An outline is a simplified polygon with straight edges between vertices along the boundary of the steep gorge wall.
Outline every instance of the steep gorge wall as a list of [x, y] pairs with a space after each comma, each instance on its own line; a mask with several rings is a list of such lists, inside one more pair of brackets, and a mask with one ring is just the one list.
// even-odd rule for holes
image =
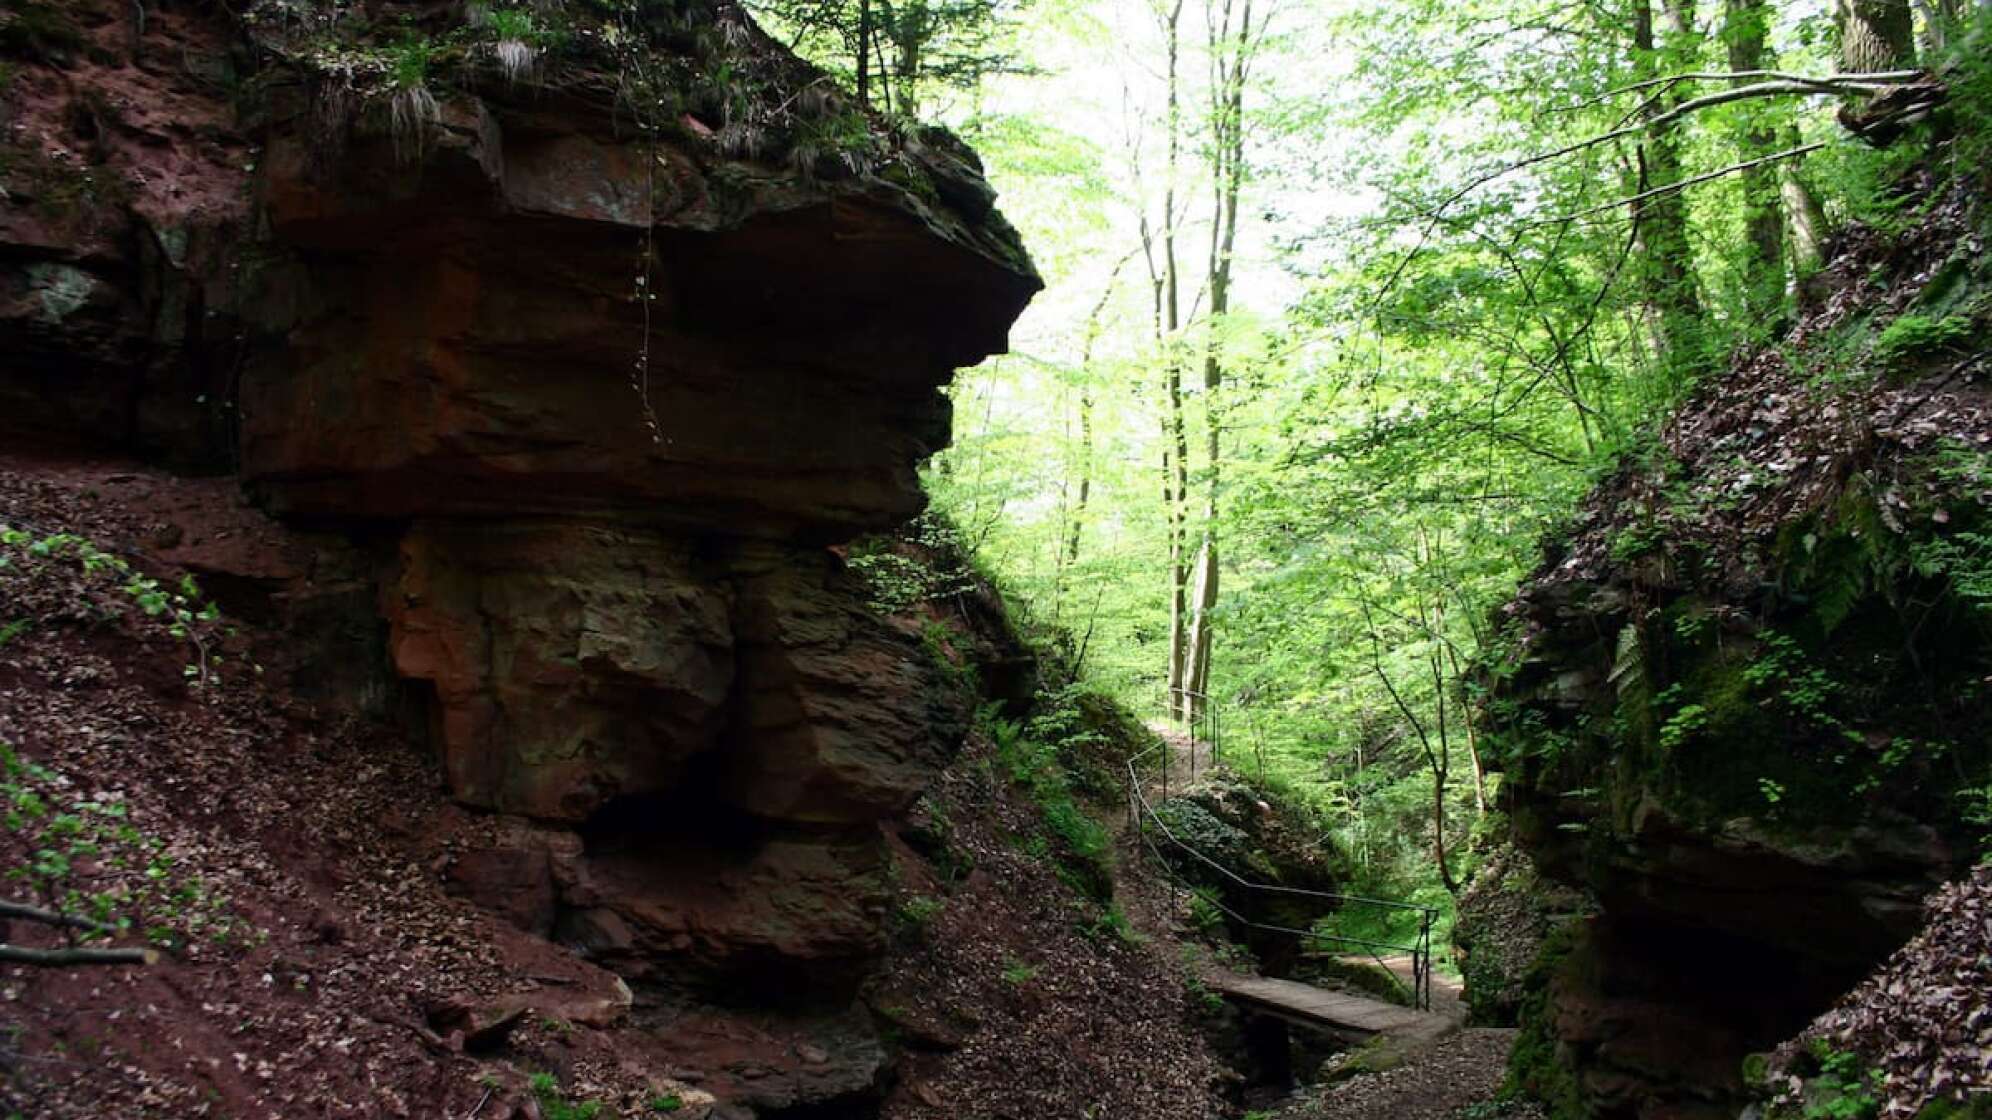
[[[307, 689], [348, 707], [410, 710], [429, 725], [447, 785], [462, 803], [521, 819], [510, 847], [462, 855], [451, 873], [463, 890], [659, 991], [845, 1001], [882, 944], [881, 823], [906, 810], [958, 743], [967, 716], [912, 634], [878, 619], [828, 546], [904, 520], [923, 505], [914, 467], [948, 440], [946, 384], [955, 369], [995, 351], [1039, 281], [968, 151], [941, 132], [888, 130], [811, 89], [821, 78], [764, 38], [730, 5], [636, 5], [622, 18], [652, 36], [647, 72], [677, 74], [682, 111], [635, 129], [612, 56], [587, 53], [588, 26], [523, 82], [506, 76], [454, 7], [396, 6], [261, 25], [168, 7], [136, 29], [125, 4], [17, 2], [0, 26], [9, 92], [0, 127], [0, 427], [15, 447], [144, 454], [235, 474], [262, 505], [310, 535], [282, 556], [219, 540], [182, 548], [220, 593], [320, 644]], [[771, 129], [804, 110], [871, 128], [860, 155], [739, 150], [707, 107], [712, 51], [728, 51], [757, 84], [727, 104]], [[349, 52], [369, 50], [369, 17], [457, 44], [448, 80], [431, 74], [434, 118], [395, 123], [392, 91], [354, 90]]]
[[1706, 384], [1648, 448], [1603, 484], [1506, 613], [1512, 656], [1490, 683], [1516, 839], [1546, 875], [1582, 889], [1596, 909], [1553, 935], [1524, 992], [1516, 1080], [1567, 1117], [1733, 1117], [1748, 1103], [1743, 1058], [1790, 1038], [1918, 929], [1923, 897], [1977, 859], [1985, 831], [1979, 804], [1992, 782], [1992, 624], [1983, 597], [1985, 527], [1992, 516], [1992, 406], [1984, 341], [1992, 275], [1973, 183], [1905, 183], [1921, 202], [1918, 225], [1897, 235], [1851, 231], [1791, 334]]

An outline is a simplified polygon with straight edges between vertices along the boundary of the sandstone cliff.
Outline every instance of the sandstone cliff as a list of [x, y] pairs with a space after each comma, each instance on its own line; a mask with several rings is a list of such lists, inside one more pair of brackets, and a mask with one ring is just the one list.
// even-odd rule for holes
[[[909, 628], [879, 618], [830, 546], [903, 521], [923, 505], [914, 468], [949, 438], [945, 386], [955, 369], [1004, 348], [1006, 329], [1040, 284], [969, 151], [946, 133], [875, 120], [723, 3], [533, 7], [529, 39], [500, 35], [485, 6], [256, 4], [234, 17], [210, 9], [23, 1], [0, 13], [0, 432], [14, 451], [137, 455], [231, 478], [291, 531], [261, 540], [162, 512], [148, 545], [203, 578], [231, 612], [285, 631], [303, 650], [290, 683], [328, 706], [422, 727], [453, 798], [495, 823], [446, 859], [445, 876], [468, 898], [615, 971], [646, 1006], [677, 999], [812, 1006], [835, 1020], [885, 945], [884, 823], [905, 812], [960, 743], [969, 708]], [[867, 1088], [880, 1068], [876, 1037], [858, 1022], [839, 1070], [762, 1102], [783, 1106]]]
[[1984, 838], [1979, 800], [1992, 777], [1992, 740], [1985, 735], [1992, 632], [1982, 593], [1992, 399], [1984, 389], [1986, 290], [1992, 271], [1970, 189], [1922, 180], [1905, 186], [1928, 196], [1923, 224], [1896, 237], [1869, 230], [1846, 234], [1815, 301], [1788, 335], [1704, 386], [1649, 447], [1603, 484], [1506, 613], [1513, 655], [1491, 680], [1516, 837], [1546, 875], [1584, 889], [1598, 909], [1552, 936], [1521, 999], [1524, 1033], [1514, 1068], [1520, 1084], [1572, 1116], [1734, 1116], [1746, 1102], [1742, 1059], [1792, 1035], [1917, 930], [1924, 896], [1971, 865]]

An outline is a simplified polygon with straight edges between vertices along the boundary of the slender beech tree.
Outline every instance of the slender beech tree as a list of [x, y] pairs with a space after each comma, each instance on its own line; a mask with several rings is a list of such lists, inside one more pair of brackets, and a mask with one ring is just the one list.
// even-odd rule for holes
[[1177, 193], [1182, 133], [1180, 60], [1183, 0], [1167, 0], [1152, 7], [1164, 40], [1165, 70], [1165, 165], [1159, 231], [1144, 212], [1140, 221], [1141, 241], [1151, 283], [1153, 339], [1162, 367], [1164, 410], [1162, 421], [1162, 492], [1168, 539], [1169, 618], [1166, 687], [1170, 717], [1184, 719], [1184, 676], [1188, 601], [1187, 510], [1189, 482], [1188, 447], [1180, 340], [1182, 320], [1180, 272], [1176, 247], [1179, 219]]
[[1234, 0], [1220, 0], [1208, 25], [1212, 69], [1209, 154], [1213, 211], [1206, 269], [1210, 299], [1203, 358], [1205, 437], [1205, 499], [1201, 540], [1195, 564], [1193, 610], [1186, 650], [1185, 689], [1189, 697], [1186, 714], [1193, 722], [1200, 716], [1208, 688], [1214, 640], [1213, 613], [1219, 589], [1218, 502], [1221, 468], [1226, 317], [1229, 313], [1240, 198], [1245, 178], [1244, 92], [1257, 42], [1252, 0], [1242, 0], [1234, 12]]

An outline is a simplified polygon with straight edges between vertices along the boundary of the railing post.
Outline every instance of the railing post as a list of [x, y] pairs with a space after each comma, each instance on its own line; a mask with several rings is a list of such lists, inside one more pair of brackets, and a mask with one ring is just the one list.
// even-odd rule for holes
[[1432, 914], [1431, 910], [1423, 910], [1421, 914], [1420, 946], [1423, 965], [1420, 980], [1422, 990], [1420, 994], [1422, 1009], [1429, 1012], [1432, 1008], [1432, 971], [1434, 963], [1432, 953], [1431, 930]]

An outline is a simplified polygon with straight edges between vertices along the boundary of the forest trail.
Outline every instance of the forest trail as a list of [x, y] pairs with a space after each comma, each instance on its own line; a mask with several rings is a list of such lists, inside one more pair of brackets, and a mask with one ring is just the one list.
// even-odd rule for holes
[[[1466, 1028], [1411, 1053], [1402, 1064], [1362, 1074], [1334, 1084], [1304, 1090], [1273, 1115], [1276, 1120], [1461, 1120], [1465, 1117], [1483, 1115], [1500, 1090], [1516, 1031], [1511, 1028]], [[1537, 1120], [1544, 1114], [1532, 1103], [1518, 1102], [1505, 1106], [1499, 1114], [1512, 1120]]]
[[[1429, 978], [1430, 1012], [1464, 1022], [1467, 1014], [1461, 980], [1435, 970]], [[1397, 954], [1378, 958], [1363, 954], [1340, 954], [1339, 959], [1350, 964], [1382, 967], [1390, 972], [1408, 989], [1415, 988], [1416, 972], [1413, 958], [1407, 954]]]
[[1143, 792], [1153, 801], [1185, 788], [1193, 781], [1208, 774], [1216, 765], [1216, 751], [1212, 742], [1195, 738], [1188, 732], [1165, 720], [1154, 720], [1147, 723], [1147, 728], [1159, 738], [1166, 748], [1161, 755], [1167, 765], [1150, 765], [1142, 774]]

